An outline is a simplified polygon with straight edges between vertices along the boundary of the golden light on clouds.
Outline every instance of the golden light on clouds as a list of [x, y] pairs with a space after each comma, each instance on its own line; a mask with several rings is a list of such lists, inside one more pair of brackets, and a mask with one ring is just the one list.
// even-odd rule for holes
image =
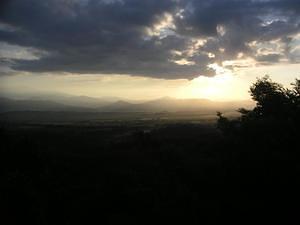
[[223, 100], [239, 100], [248, 99], [249, 97], [247, 90], [247, 83], [241, 80], [236, 76], [232, 74], [226, 73], [224, 74], [220, 74], [213, 77], [206, 77], [202, 76], [195, 79], [191, 81], [179, 89], [177, 95], [178, 98], [203, 98], [222, 101]]
[[[252, 61], [247, 59], [234, 62], [224, 62], [223, 65], [235, 65], [239, 64], [241, 68], [233, 72], [216, 64], [211, 64], [210, 67], [216, 70], [218, 75], [210, 77], [201, 76], [186, 83], [179, 87], [175, 95], [179, 98], [205, 98], [218, 101], [237, 100], [245, 100], [250, 98], [249, 91], [248, 91], [251, 84], [255, 82], [256, 78], [266, 75], [272, 75], [272, 79], [277, 82], [281, 83], [286, 86], [289, 87], [295, 78], [300, 78], [300, 64], [269, 66], [255, 67]], [[247, 68], [242, 66], [247, 65]]]
[[[112, 96], [136, 100], [148, 100], [168, 96], [178, 98], [203, 98], [220, 101], [237, 100], [242, 100], [250, 98], [248, 91], [251, 84], [255, 81], [257, 77], [261, 77], [267, 74], [272, 75], [273, 80], [288, 86], [297, 78], [300, 78], [300, 64], [254, 67], [242, 67], [235, 71], [232, 71], [216, 64], [211, 64], [210, 67], [217, 71], [218, 75], [210, 77], [201, 76], [192, 80], [186, 80], [182, 79], [174, 80], [157, 79], [144, 77], [124, 75], [102, 75], [84, 74], [78, 75], [69, 73], [59, 74], [42, 74], [37, 75], [29, 73], [21, 73], [18, 75], [0, 77], [0, 90], [2, 95], [12, 92], [29, 92], [64, 93], [74, 95], [84, 95], [94, 97]], [[227, 62], [223, 64], [230, 65], [239, 63], [241, 65], [244, 63], [249, 65], [249, 62]]]

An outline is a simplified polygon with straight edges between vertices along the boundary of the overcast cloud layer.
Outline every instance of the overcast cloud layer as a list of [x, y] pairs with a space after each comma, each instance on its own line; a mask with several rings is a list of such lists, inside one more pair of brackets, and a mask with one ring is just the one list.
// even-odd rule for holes
[[[215, 74], [215, 64], [230, 69], [248, 66], [252, 63], [259, 65], [283, 63], [300, 63], [300, 5], [299, 0], [125, 0], [15, 0], [5, 1], [1, 0], [0, 5], [0, 64], [3, 72], [7, 70], [35, 72], [68, 72], [75, 73], [124, 74], [169, 79], [176, 79], [181, 78], [190, 79], [200, 76], [211, 76]], [[22, 50], [20, 55], [20, 46]]]

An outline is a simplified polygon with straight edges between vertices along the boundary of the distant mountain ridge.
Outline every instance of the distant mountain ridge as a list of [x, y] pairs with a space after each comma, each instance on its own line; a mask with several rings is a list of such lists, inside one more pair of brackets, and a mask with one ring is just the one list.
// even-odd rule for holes
[[219, 102], [213, 101], [206, 99], [179, 99], [167, 97], [151, 100], [140, 103], [133, 103], [126, 101], [117, 99], [114, 101], [107, 101], [103, 99], [93, 98], [86, 96], [70, 96], [56, 100], [43, 100], [43, 98], [33, 98], [26, 100], [15, 100], [7, 98], [0, 98], [0, 112], [17, 111], [46, 111], [89, 112], [161, 112], [165, 111], [170, 112], [199, 111], [204, 112], [227, 111], [237, 110], [237, 109], [242, 107], [251, 108], [255, 105], [252, 101], [241, 101]]
[[164, 98], [159, 98], [161, 99], [152, 100], [141, 103], [134, 104], [123, 101], [116, 102], [111, 105], [97, 109], [100, 111], [111, 111], [134, 112], [158, 112], [167, 111], [171, 112], [196, 111], [203, 111], [207, 112], [219, 110], [236, 110], [241, 107], [250, 108], [254, 106], [253, 102], [249, 101], [240, 101], [222, 102], [218, 102], [205, 99], [186, 99]]
[[74, 106], [70, 106], [55, 102], [47, 100], [15, 100], [4, 98], [0, 98], [0, 112], [19, 111], [61, 111], [78, 112], [91, 110], [90, 108], [78, 107]]

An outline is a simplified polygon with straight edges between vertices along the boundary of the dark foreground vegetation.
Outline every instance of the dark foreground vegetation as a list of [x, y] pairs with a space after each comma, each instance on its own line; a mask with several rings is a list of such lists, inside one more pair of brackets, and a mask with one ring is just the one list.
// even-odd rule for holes
[[45, 125], [3, 124], [1, 131], [1, 154], [0, 158], [1, 172], [1, 224], [58, 224], [228, 224], [299, 224], [300, 198], [300, 156], [299, 147], [300, 83], [297, 79], [293, 89], [287, 90], [265, 77], [257, 81], [251, 88], [251, 95], [258, 105], [252, 110], [240, 109], [241, 117], [231, 121], [218, 112], [218, 124], [169, 123], [161, 124], [112, 123], [94, 126], [74, 125]]

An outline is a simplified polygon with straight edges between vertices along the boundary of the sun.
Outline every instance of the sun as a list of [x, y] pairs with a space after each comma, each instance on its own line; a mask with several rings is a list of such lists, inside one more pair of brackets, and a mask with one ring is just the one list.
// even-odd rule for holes
[[182, 87], [178, 90], [177, 96], [180, 98], [202, 98], [221, 101], [244, 99], [248, 98], [248, 94], [245, 90], [245, 85], [249, 85], [243, 82], [239, 77], [235, 75], [231, 72], [222, 70], [219, 67], [218, 70], [219, 74], [212, 77], [201, 76], [192, 80], [186, 85]]

